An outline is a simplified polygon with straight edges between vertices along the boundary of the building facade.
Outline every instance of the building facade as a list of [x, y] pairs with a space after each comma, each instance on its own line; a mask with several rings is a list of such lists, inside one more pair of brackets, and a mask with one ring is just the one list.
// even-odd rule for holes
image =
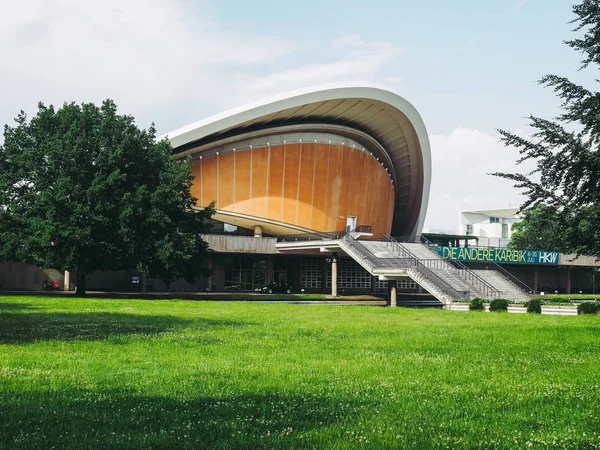
[[486, 247], [506, 247], [512, 236], [512, 228], [513, 224], [519, 222], [521, 218], [518, 213], [520, 208], [508, 207], [510, 208], [481, 210], [475, 211], [464, 211], [459, 214], [459, 233], [466, 235], [473, 236], [478, 238], [478, 245]]

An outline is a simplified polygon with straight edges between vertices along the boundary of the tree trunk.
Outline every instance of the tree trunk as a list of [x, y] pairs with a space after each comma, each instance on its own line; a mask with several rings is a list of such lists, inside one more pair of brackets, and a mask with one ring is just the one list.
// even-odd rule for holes
[[75, 295], [78, 296], [84, 296], [86, 293], [86, 288], [85, 284], [86, 278], [86, 274], [83, 272], [77, 271], [77, 283]]

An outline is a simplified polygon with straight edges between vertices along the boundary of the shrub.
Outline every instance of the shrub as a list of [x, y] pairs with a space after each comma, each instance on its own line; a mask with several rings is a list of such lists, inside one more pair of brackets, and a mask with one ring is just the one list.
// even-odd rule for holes
[[508, 306], [510, 302], [509, 300], [503, 299], [495, 299], [490, 302], [489, 312], [490, 311], [508, 311]]
[[484, 304], [485, 300], [481, 298], [473, 298], [470, 302], [469, 306], [469, 310], [483, 311], [485, 309]]
[[600, 312], [600, 301], [597, 301], [593, 302], [585, 302], [580, 304], [577, 309], [578, 314], [599, 314]]
[[541, 314], [541, 307], [544, 303], [542, 300], [538, 299], [533, 299], [529, 301], [524, 303], [524, 305], [527, 309], [527, 313], [530, 313]]

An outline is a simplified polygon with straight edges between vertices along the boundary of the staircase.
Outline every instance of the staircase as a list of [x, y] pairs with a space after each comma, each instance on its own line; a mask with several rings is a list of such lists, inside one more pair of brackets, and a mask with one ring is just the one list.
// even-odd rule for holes
[[340, 247], [364, 268], [373, 275], [389, 278], [408, 276], [420, 285], [439, 300], [445, 304], [458, 300], [468, 300], [472, 298], [479, 297], [487, 299], [504, 298], [514, 301], [521, 301], [529, 299], [527, 292], [523, 287], [510, 280], [501, 270], [471, 270], [459, 262], [446, 260], [426, 244], [418, 243], [401, 243], [386, 235], [386, 241], [362, 241], [354, 238], [351, 234], [347, 234], [340, 242]]
[[527, 301], [531, 299], [531, 295], [512, 281], [501, 272], [497, 270], [474, 270], [480, 277], [484, 279], [490, 284], [498, 289], [502, 293], [502, 297], [516, 302], [523, 301]]
[[444, 304], [448, 304], [455, 300], [470, 299], [470, 291], [462, 284], [453, 285], [439, 276], [408, 251], [393, 241], [361, 241], [354, 239], [350, 235], [346, 235], [340, 242], [340, 247], [372, 275], [392, 278], [396, 277], [407, 276], [411, 278]]

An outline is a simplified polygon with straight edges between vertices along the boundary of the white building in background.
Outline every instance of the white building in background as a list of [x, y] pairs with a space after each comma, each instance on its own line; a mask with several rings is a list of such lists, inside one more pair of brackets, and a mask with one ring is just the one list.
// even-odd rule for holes
[[474, 211], [464, 211], [460, 213], [459, 222], [459, 233], [478, 237], [478, 246], [506, 247], [512, 236], [512, 225], [522, 220], [518, 214], [519, 208], [505, 208], [503, 209], [493, 209]]

